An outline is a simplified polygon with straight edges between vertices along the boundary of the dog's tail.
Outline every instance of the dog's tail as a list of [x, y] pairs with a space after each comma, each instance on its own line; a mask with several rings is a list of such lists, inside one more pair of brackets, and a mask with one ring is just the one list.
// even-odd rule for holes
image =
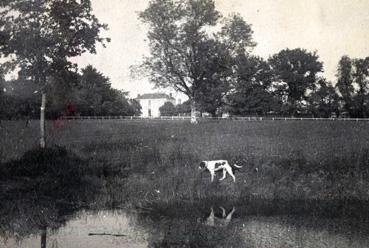
[[244, 167], [242, 166], [240, 166], [236, 164], [233, 164], [233, 167], [236, 169], [240, 169]]

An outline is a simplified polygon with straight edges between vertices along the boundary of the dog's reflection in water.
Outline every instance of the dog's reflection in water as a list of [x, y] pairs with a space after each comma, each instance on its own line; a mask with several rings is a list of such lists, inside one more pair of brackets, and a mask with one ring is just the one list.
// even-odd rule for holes
[[218, 227], [224, 227], [228, 226], [232, 219], [232, 217], [235, 211], [235, 207], [233, 207], [231, 211], [227, 214], [226, 210], [222, 207], [218, 207], [221, 209], [221, 214], [220, 218], [216, 213], [215, 215], [214, 209], [215, 208], [211, 207], [209, 216], [207, 217], [203, 223], [204, 224], [209, 226]]

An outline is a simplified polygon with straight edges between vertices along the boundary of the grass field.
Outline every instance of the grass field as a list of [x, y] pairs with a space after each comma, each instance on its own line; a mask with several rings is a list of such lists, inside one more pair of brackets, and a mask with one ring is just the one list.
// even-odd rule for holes
[[[90, 168], [95, 168], [106, 180], [106, 191], [114, 191], [115, 202], [125, 201], [139, 207], [157, 203], [170, 204], [177, 202], [195, 202], [200, 200], [216, 198], [227, 198], [233, 201], [249, 199], [252, 197], [270, 199], [350, 199], [369, 200], [369, 143], [368, 122], [307, 121], [266, 121], [258, 122], [236, 121], [205, 121], [195, 126], [183, 121], [162, 121], [74, 120], [57, 123], [48, 122], [48, 146], [57, 145], [65, 147], [87, 162]], [[19, 158], [25, 152], [38, 144], [38, 123], [33, 120], [27, 128], [24, 122], [1, 122], [1, 131], [0, 153], [2, 162]], [[236, 184], [229, 178], [221, 182], [210, 183], [210, 174], [197, 170], [200, 160], [227, 159], [245, 167], [238, 172]], [[117, 184], [122, 191], [117, 194]]]

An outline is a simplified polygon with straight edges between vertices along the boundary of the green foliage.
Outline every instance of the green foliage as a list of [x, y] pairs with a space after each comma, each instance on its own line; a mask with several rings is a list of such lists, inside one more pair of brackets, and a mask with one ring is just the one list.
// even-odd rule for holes
[[269, 58], [269, 63], [273, 71], [275, 84], [276, 94], [280, 96], [281, 100], [285, 102], [289, 106], [288, 110], [290, 114], [295, 115], [299, 110], [299, 106], [304, 99], [308, 90], [313, 88], [316, 81], [317, 74], [323, 71], [323, 64], [318, 60], [319, 58], [316, 52], [312, 53], [308, 52], [304, 49], [297, 48], [292, 50], [288, 49], [283, 50]]
[[239, 115], [264, 115], [270, 111], [277, 111], [279, 108], [277, 98], [273, 96], [271, 90], [272, 76], [273, 76], [269, 66], [266, 61], [259, 57], [239, 55], [236, 61], [236, 79], [231, 92], [228, 96], [229, 106], [229, 110], [232, 114]]
[[[82, 74], [71, 72], [65, 72], [63, 78], [59, 78], [66, 83], [57, 83], [49, 92], [49, 100], [47, 104], [46, 116], [50, 119], [55, 119], [62, 115], [120, 115], [125, 116], [140, 115], [141, 107], [137, 101], [128, 99], [126, 92], [111, 88], [110, 82], [108, 78], [91, 66], [82, 69]], [[37, 85], [33, 82], [24, 78], [19, 79], [3, 83], [9, 89], [1, 97], [2, 104], [0, 108], [0, 118], [6, 119], [31, 118], [37, 118], [39, 115], [40, 93]], [[68, 105], [74, 111], [67, 111]]]
[[218, 42], [209, 42], [208, 47], [207, 63], [204, 68], [203, 76], [204, 74], [203, 82], [197, 86], [197, 90], [195, 94], [194, 99], [199, 110], [203, 112], [208, 112], [214, 116], [220, 111], [222, 107], [226, 105], [226, 96], [231, 88], [231, 80], [233, 77], [232, 67], [233, 59], [225, 44], [222, 44]]
[[140, 106], [136, 102], [127, 100], [127, 93], [116, 89], [111, 88], [110, 80], [100, 72], [90, 65], [83, 69], [82, 68], [82, 73], [79, 78], [79, 84], [74, 89], [71, 103], [74, 103], [77, 113], [84, 115], [122, 115], [126, 116], [139, 114], [140, 110]]
[[128, 115], [132, 115], [137, 116], [141, 114], [142, 107], [139, 102], [135, 99], [131, 99], [129, 100], [132, 111], [132, 113]]
[[73, 97], [77, 103], [76, 108], [84, 115], [94, 115], [101, 114], [102, 110], [102, 105], [107, 101], [111, 102], [112, 98], [111, 84], [110, 83], [109, 78], [106, 77], [100, 72], [90, 65], [85, 68], [82, 71], [77, 88], [74, 93]]
[[321, 117], [326, 118], [330, 117], [334, 114], [339, 115], [340, 108], [339, 103], [339, 97], [336, 91], [334, 86], [323, 78], [321, 78], [318, 82], [315, 89], [313, 91], [309, 96], [308, 99], [310, 111], [315, 117]]
[[37, 86], [32, 82], [28, 80], [20, 78], [16, 80], [6, 81], [3, 82], [3, 86], [6, 90], [0, 97], [1, 104], [0, 109], [0, 119], [7, 119], [30, 118], [34, 118], [39, 115], [40, 108], [39, 107], [40, 102], [38, 97], [41, 96], [37, 90]]
[[340, 93], [345, 103], [345, 109], [350, 112], [351, 106], [351, 99], [354, 93], [354, 88], [352, 84], [353, 79], [352, 78], [352, 64], [351, 59], [347, 56], [343, 56], [338, 63], [337, 82], [336, 86]]
[[159, 108], [160, 114], [162, 116], [172, 116], [176, 115], [176, 108], [172, 102], [165, 102], [164, 105]]
[[72, 175], [80, 178], [82, 171], [82, 161], [75, 156], [69, 153], [65, 148], [61, 147], [51, 147], [46, 149], [38, 148], [33, 149], [25, 153], [20, 160], [16, 160], [9, 162], [5, 164], [1, 167], [2, 172], [1, 175], [2, 179], [10, 179], [14, 177], [28, 177], [32, 178], [41, 177], [57, 177], [61, 180], [67, 180]]
[[176, 113], [179, 115], [186, 115], [190, 114], [191, 110], [191, 104], [189, 100], [188, 100], [180, 104], [177, 104], [176, 107]]
[[151, 55], [145, 59], [142, 65], [151, 81], [158, 87], [170, 87], [187, 95], [191, 101], [199, 101], [198, 105], [204, 110], [214, 113], [216, 108], [224, 104], [223, 97], [228, 88], [232, 64], [232, 55], [243, 52], [256, 45], [252, 40], [252, 29], [238, 14], [224, 19], [224, 24], [219, 32], [211, 32], [222, 21], [222, 15], [217, 11], [213, 0], [187, 0], [183, 1], [173, 0], [151, 0], [146, 10], [139, 14], [140, 19], [149, 26], [148, 36]]
[[0, 36], [2, 39], [0, 43], [0, 56], [5, 58], [3, 69], [14, 72], [18, 71], [19, 77], [35, 82], [38, 86], [42, 96], [40, 116], [41, 128], [40, 132], [41, 136], [40, 143], [41, 148], [45, 146], [45, 130], [44, 128], [46, 97], [50, 90], [57, 84], [65, 83], [65, 73], [72, 71], [77, 72], [77, 65], [71, 62], [71, 58], [78, 56], [86, 52], [96, 53], [96, 42], [103, 43], [111, 40], [100, 37], [100, 30], [108, 27], [99, 23], [98, 19], [92, 14], [91, 1], [85, 0], [78, 2], [75, 0], [46, 0], [26, 1], [20, 0], [6, 1], [0, 1]]
[[341, 96], [343, 104], [344, 110], [348, 112], [351, 117], [361, 118], [369, 116], [369, 112], [368, 108], [369, 104], [369, 57], [362, 59], [352, 59], [347, 56], [343, 56], [339, 62], [337, 76], [338, 78], [336, 86]]
[[100, 24], [95, 16], [91, 14], [92, 8], [89, 0], [79, 2], [73, 1], [59, 1], [53, 0], [31, 1], [13, 0], [15, 1], [2, 1], [0, 4], [1, 9], [0, 16], [1, 36], [6, 38], [0, 45], [0, 52], [12, 60], [13, 68], [16, 67], [20, 68], [23, 75], [31, 78], [43, 89], [50, 80], [49, 77], [53, 77], [57, 78], [57, 74], [76, 67], [68, 58], [78, 56], [87, 51], [92, 53], [96, 52], [95, 43], [99, 42], [103, 43], [106, 39], [101, 38], [99, 33], [101, 29], [105, 29], [106, 25]]

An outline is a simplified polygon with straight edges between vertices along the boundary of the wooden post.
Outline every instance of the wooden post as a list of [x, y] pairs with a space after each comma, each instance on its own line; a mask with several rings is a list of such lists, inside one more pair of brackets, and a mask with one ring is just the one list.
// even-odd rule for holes
[[43, 92], [42, 94], [42, 98], [40, 112], [40, 146], [41, 148], [45, 148], [46, 147], [45, 134], [45, 117], [46, 99], [46, 93]]

